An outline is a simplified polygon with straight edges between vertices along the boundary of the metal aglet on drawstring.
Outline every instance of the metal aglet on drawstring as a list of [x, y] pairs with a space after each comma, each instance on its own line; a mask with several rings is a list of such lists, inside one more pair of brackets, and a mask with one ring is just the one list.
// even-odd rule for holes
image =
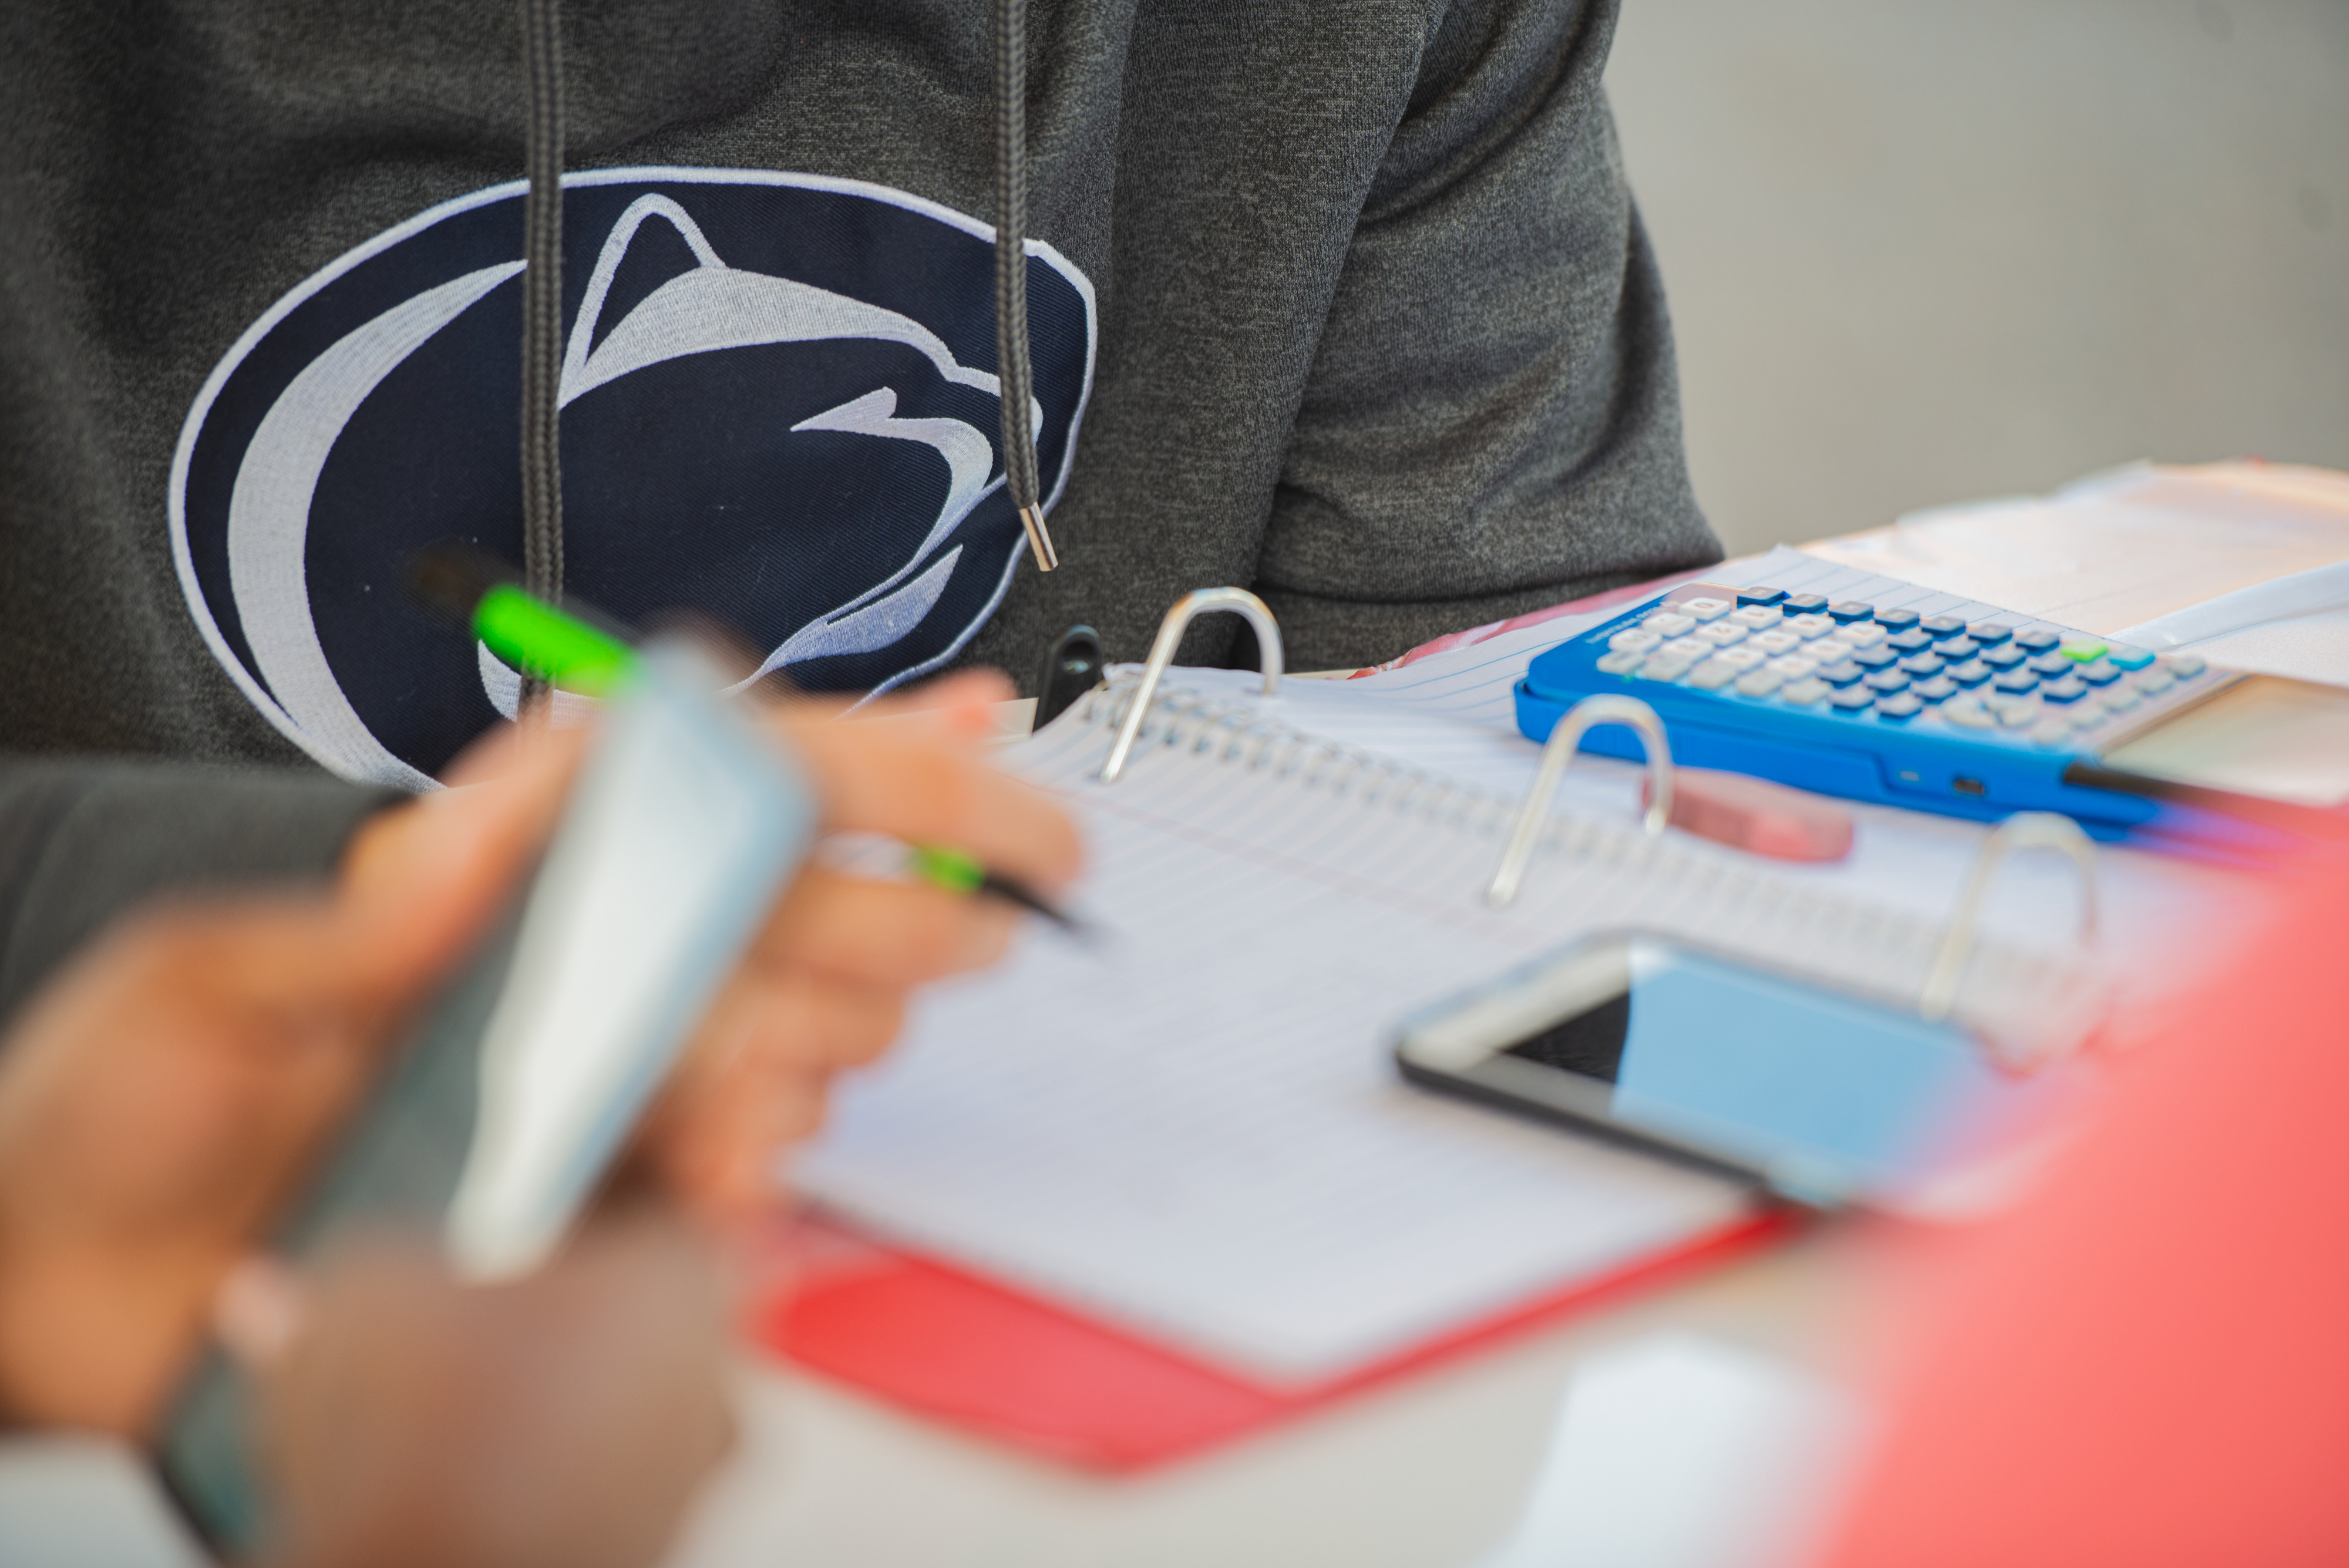
[[1017, 511], [1039, 569], [1050, 573], [1059, 562], [1044, 517], [1030, 412], [1032, 380], [1026, 286], [1026, 169], [1024, 0], [997, 0], [995, 10], [998, 122], [997, 160], [996, 306], [1001, 423], [1007, 491]]
[[1019, 507], [1019, 514], [1040, 570], [1049, 572], [1058, 566], [1058, 558], [1040, 508], [1032, 504]]

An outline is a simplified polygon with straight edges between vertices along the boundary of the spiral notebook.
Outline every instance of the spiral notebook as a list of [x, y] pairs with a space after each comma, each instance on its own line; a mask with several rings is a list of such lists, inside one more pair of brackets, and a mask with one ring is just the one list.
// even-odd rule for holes
[[[1745, 1187], [1631, 1152], [1432, 1098], [1400, 1083], [1388, 1054], [1397, 1016], [1602, 927], [1642, 926], [1896, 994], [1922, 983], [1940, 929], [1917, 916], [1850, 900], [1750, 857], [1676, 834], [1651, 839], [1627, 815], [1561, 813], [1516, 904], [1495, 912], [1480, 898], [1516, 804], [1308, 733], [1285, 722], [1280, 701], [1164, 687], [1133, 763], [1114, 785], [1095, 779], [1129, 686], [1096, 692], [1002, 760], [1067, 803], [1086, 826], [1092, 863], [1079, 902], [1105, 935], [1088, 945], [1037, 929], [1006, 966], [929, 993], [888, 1061], [842, 1089], [831, 1128], [796, 1164], [794, 1180], [827, 1213], [962, 1279], [987, 1281], [1273, 1399], [1340, 1386], [1444, 1340], [1750, 1231], [1759, 1211]], [[1985, 946], [1974, 991], [2027, 1008], [2064, 991], [2068, 974], [2047, 959]], [[889, 1375], [881, 1356], [862, 1355], [862, 1380]], [[802, 1333], [795, 1353], [841, 1368]]]

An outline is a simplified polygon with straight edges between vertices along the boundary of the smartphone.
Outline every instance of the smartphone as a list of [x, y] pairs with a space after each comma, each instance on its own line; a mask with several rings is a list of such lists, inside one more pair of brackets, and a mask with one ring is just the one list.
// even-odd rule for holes
[[[431, 1007], [274, 1243], [280, 1255], [297, 1262], [355, 1233], [397, 1227], [434, 1235], [460, 1276], [486, 1282], [526, 1273], [552, 1254], [589, 1199], [781, 888], [807, 855], [818, 819], [813, 790], [775, 736], [754, 732], [718, 696], [727, 678], [689, 645], [647, 648], [617, 693], [543, 861], [510, 917]], [[269, 1497], [249, 1461], [249, 1388], [233, 1362], [212, 1353], [183, 1388], [161, 1438], [160, 1459], [166, 1482], [201, 1532], [229, 1556], [254, 1554], [268, 1544]]]
[[1876, 1001], [1637, 932], [1594, 938], [1406, 1019], [1393, 1054], [1403, 1075], [1414, 1084], [1599, 1134], [1754, 1180], [1806, 1207], [1910, 1206], [1927, 1185], [2012, 1147], [2047, 1087], [2003, 1066], [1966, 1030]]

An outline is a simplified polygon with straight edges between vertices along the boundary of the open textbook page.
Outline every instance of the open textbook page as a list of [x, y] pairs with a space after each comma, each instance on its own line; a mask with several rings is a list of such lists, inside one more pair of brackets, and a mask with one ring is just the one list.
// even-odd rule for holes
[[[794, 1169], [802, 1190], [879, 1233], [1268, 1381], [1316, 1381], [1402, 1352], [1432, 1336], [1671, 1251], [1741, 1221], [1751, 1199], [1739, 1186], [1620, 1148], [1436, 1099], [1402, 1085], [1388, 1055], [1399, 1016], [1601, 927], [1658, 927], [1766, 961], [1833, 968], [1854, 983], [1913, 994], [1928, 966], [1938, 925], [1828, 894], [1764, 862], [1677, 834], [1646, 839], [1629, 813], [1568, 813], [1514, 907], [1495, 913], [1482, 903], [1512, 804], [1307, 737], [1246, 703], [1177, 692], [1119, 783], [1095, 783], [1117, 701], [1098, 694], [1004, 756], [1009, 764], [1066, 799], [1087, 830], [1092, 867], [1076, 902], [1103, 934], [1088, 945], [1038, 929], [1001, 969], [928, 992], [890, 1058], [843, 1086], [832, 1126]], [[2025, 1004], [2060, 991], [2060, 965], [1992, 948], [1981, 959], [1985, 992]]]

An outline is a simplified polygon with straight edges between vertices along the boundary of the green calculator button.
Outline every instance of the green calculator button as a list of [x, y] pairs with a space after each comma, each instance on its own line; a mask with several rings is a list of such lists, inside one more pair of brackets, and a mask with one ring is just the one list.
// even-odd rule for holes
[[2103, 657], [2108, 650], [2108, 645], [2101, 639], [2091, 637], [2066, 636], [2061, 645], [2061, 652], [2067, 658], [2077, 662], [2086, 662]]

